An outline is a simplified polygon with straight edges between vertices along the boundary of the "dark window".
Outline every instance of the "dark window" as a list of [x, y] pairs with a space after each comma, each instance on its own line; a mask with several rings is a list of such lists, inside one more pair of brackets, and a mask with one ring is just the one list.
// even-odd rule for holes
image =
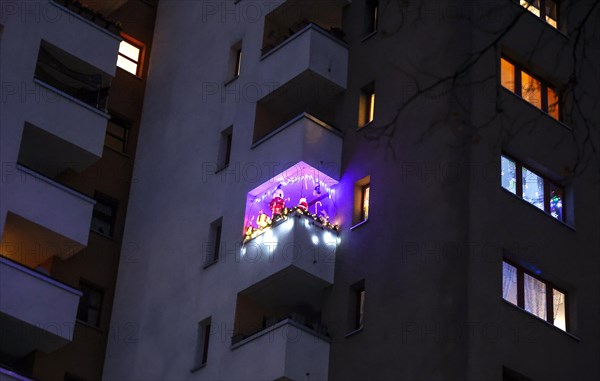
[[209, 236], [209, 240], [205, 248], [205, 255], [206, 253], [205, 262], [207, 264], [211, 264], [218, 261], [220, 252], [222, 235], [222, 218], [219, 218], [211, 223], [210, 227]]
[[565, 222], [564, 205], [564, 189], [547, 179], [539, 175], [519, 162], [505, 155], [501, 155], [501, 186], [505, 189], [561, 221]]
[[556, 89], [537, 77], [521, 68], [515, 63], [504, 57], [501, 58], [500, 73], [501, 85], [508, 90], [512, 92], [539, 109], [547, 113], [555, 119], [560, 121], [560, 98]]
[[204, 366], [207, 362], [208, 358], [209, 346], [211, 330], [211, 317], [209, 317], [199, 322], [198, 326], [198, 330], [196, 348], [195, 358], [194, 363], [194, 368], [198, 368]]
[[359, 100], [359, 113], [358, 124], [360, 128], [370, 123], [374, 120], [375, 112], [375, 94], [374, 83], [372, 82], [361, 89], [361, 92]]
[[109, 197], [98, 192], [96, 192], [94, 198], [96, 202], [94, 207], [91, 225], [91, 230], [92, 230], [101, 234], [112, 237], [114, 233], [114, 227], [118, 203], [117, 201]]
[[232, 80], [240, 76], [241, 72], [243, 53], [242, 46], [242, 42], [241, 40], [236, 43], [230, 48], [230, 59], [228, 79]]
[[220, 142], [218, 162], [218, 170], [222, 169], [228, 166], [230, 162], [231, 158], [231, 154], [233, 138], [233, 126], [231, 126], [221, 132], [221, 137]]
[[550, 283], [540, 278], [533, 273], [511, 262], [504, 260], [503, 262], [502, 277], [503, 281], [502, 286], [503, 294], [503, 298], [509, 302], [520, 307], [528, 312], [541, 318], [561, 329], [567, 331], [568, 327], [567, 312], [567, 294]]
[[375, 0], [367, 0], [366, 3], [365, 22], [366, 30], [366, 34], [370, 34], [377, 31], [378, 27], [379, 19], [379, 1]]
[[126, 153], [128, 137], [129, 137], [129, 131], [132, 125], [132, 123], [124, 118], [112, 115], [107, 127], [105, 141], [105, 146], [112, 148], [112, 149], [122, 153]]
[[78, 320], [99, 328], [100, 322], [100, 315], [103, 298], [103, 291], [99, 288], [83, 281], [80, 284], [80, 290], [84, 293], [80, 299], [77, 315]]
[[366, 297], [365, 288], [365, 284], [364, 280], [362, 280], [351, 286], [350, 320], [351, 322], [350, 330], [354, 331], [362, 329], [364, 325], [364, 317], [365, 295]]

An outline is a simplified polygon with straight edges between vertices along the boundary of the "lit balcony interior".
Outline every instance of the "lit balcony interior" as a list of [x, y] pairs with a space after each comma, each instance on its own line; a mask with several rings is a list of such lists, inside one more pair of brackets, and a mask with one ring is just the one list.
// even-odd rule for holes
[[112, 77], [86, 62], [47, 42], [42, 40], [40, 47], [35, 73], [35, 78], [53, 88], [90, 106], [105, 111], [107, 104], [110, 85]]
[[65, 259], [82, 250], [85, 246], [81, 243], [66, 237], [45, 227], [20, 216], [8, 211], [0, 245], [0, 255], [33, 269], [37, 268], [45, 263], [54, 256]]
[[348, 0], [305, 1], [306, 0], [289, 0], [284, 2], [265, 17], [265, 25], [264, 29], [262, 53], [265, 54], [311, 23], [317, 25], [337, 38], [343, 39], [344, 35], [342, 29], [342, 11], [344, 6], [348, 4]]
[[337, 208], [335, 193], [335, 186], [339, 182], [301, 161], [248, 192], [246, 204], [244, 224], [244, 243], [257, 237], [286, 221], [293, 216], [300, 216], [311, 223], [332, 231], [338, 231], [336, 219]]
[[327, 328], [322, 321], [322, 315], [325, 289], [330, 284], [294, 266], [292, 266], [254, 284], [238, 294], [234, 326], [234, 335], [231, 340], [233, 345], [263, 330], [286, 319], [290, 319], [313, 331], [317, 335], [325, 337], [329, 336]]

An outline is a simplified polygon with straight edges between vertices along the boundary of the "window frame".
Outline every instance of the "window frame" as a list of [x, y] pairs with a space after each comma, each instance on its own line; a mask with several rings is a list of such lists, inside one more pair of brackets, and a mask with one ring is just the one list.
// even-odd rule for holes
[[[543, 112], [558, 122], [563, 122], [563, 100], [562, 94], [558, 91], [557, 87], [552, 85], [547, 81], [543, 79], [539, 76], [526, 69], [515, 61], [505, 55], [500, 55], [500, 64], [499, 83], [501, 87], [519, 97], [532, 106]], [[524, 73], [540, 83], [541, 107], [538, 107], [523, 97], [522, 73]], [[514, 80], [514, 91], [504, 86], [502, 79], [502, 60], [506, 61], [514, 66], [513, 76]], [[549, 110], [549, 89], [553, 91], [556, 96], [557, 100], [558, 113], [556, 118]]]
[[351, 335], [364, 329], [365, 316], [366, 294], [365, 279], [361, 279], [361, 280], [351, 285], [350, 286], [350, 300], [348, 312], [348, 328], [349, 332], [348, 335]]
[[208, 356], [210, 345], [210, 339], [212, 324], [212, 316], [210, 316], [198, 322], [197, 334], [196, 343], [193, 366], [191, 370], [193, 372], [197, 370], [206, 366], [208, 362]]
[[[96, 285], [84, 279], [80, 279], [79, 284], [79, 288], [83, 294], [79, 301], [76, 317], [77, 321], [84, 323], [84, 324], [98, 328], [100, 328], [101, 323], [102, 319], [101, 315], [104, 302], [105, 291], [103, 288]], [[80, 318], [80, 311], [82, 308], [86, 293], [85, 289], [87, 289], [96, 292], [99, 296], [99, 304], [97, 308], [92, 306], [88, 303], [85, 304], [86, 311], [89, 311], [91, 309], [95, 310], [97, 314], [97, 318], [95, 323], [89, 321], [89, 314], [87, 313], [88, 319], [84, 320], [85, 319]]]
[[[535, 7], [529, 0], [519, 0], [519, 5], [524, 9], [534, 16], [550, 26], [555, 29], [560, 31], [561, 26], [560, 7], [560, 0], [549, 0], [554, 2], [556, 7], [556, 17], [555, 21], [557, 26], [552, 25], [546, 18], [548, 15], [546, 11], [546, 0], [539, 0], [540, 4], [539, 8]], [[539, 10], [539, 15], [535, 14], [531, 9], [532, 8]], [[524, 1], [530, 4], [527, 6], [522, 2]]]
[[[502, 189], [518, 197], [527, 203], [542, 211], [554, 219], [567, 224], [566, 211], [567, 207], [566, 196], [566, 188], [556, 182], [541, 174], [537, 171], [526, 165], [509, 154], [503, 153], [501, 155], [500, 174], [500, 184]], [[544, 180], [543, 186], [544, 186], [543, 202], [544, 208], [543, 210], [523, 198], [523, 168], [536, 175]], [[516, 180], [515, 193], [513, 193], [502, 185], [502, 159], [503, 157], [511, 161], [515, 164], [515, 172]], [[551, 190], [552, 188], [560, 190], [562, 195], [561, 198], [562, 203], [561, 218], [559, 218], [552, 216], [550, 208]]]
[[[361, 194], [360, 217], [360, 222], [367, 221], [369, 216], [370, 198], [370, 182], [368, 182], [368, 183], [362, 186], [361, 189]], [[368, 192], [368, 198], [367, 196], [366, 198], [367, 194]]]
[[222, 247], [223, 225], [223, 217], [220, 217], [210, 223], [209, 230], [209, 239], [207, 244], [204, 249], [205, 256], [204, 265], [204, 269], [219, 261], [220, 256]]
[[[108, 233], [98, 231], [93, 228], [93, 224], [90, 224], [90, 230], [94, 231], [94, 232], [107, 237], [114, 238], [115, 234], [116, 221], [117, 217], [119, 202], [115, 199], [105, 194], [95, 190], [94, 199], [96, 203], [93, 209], [92, 216], [92, 221], [96, 218], [109, 224], [110, 228]], [[96, 204], [102, 204], [109, 207], [112, 212], [112, 216], [107, 218], [107, 215], [96, 208]]]
[[139, 78], [142, 78], [142, 73], [146, 47], [144, 43], [122, 32], [121, 31], [120, 36], [122, 38], [122, 42], [125, 42], [140, 50], [137, 62], [123, 54], [122, 55], [118, 49], [118, 54], [117, 58], [121, 57], [136, 65], [136, 72], [135, 74], [117, 65], [118, 68], [126, 72]]
[[359, 102], [358, 129], [360, 129], [373, 123], [375, 116], [376, 97], [375, 88], [375, 82], [373, 81], [368, 84], [362, 87], [360, 91]]
[[[515, 268], [517, 272], [517, 304], [515, 304], [503, 297], [504, 290], [502, 288], [502, 300], [518, 307], [529, 314], [535, 316], [559, 329], [563, 331], [561, 328], [554, 324], [553, 309], [553, 291], [556, 290], [564, 295], [565, 323], [565, 328], [564, 332], [570, 332], [569, 301], [569, 293], [564, 289], [557, 286], [553, 283], [535, 274], [534, 272], [527, 270], [522, 266], [511, 260], [504, 257], [502, 259], [502, 263], [506, 263]], [[545, 319], [525, 309], [525, 291], [524, 282], [525, 274], [545, 285], [546, 301], [546, 317]]]
[[365, 7], [366, 8], [365, 15], [365, 36], [368, 36], [377, 32], [379, 27], [380, 9], [380, 5], [378, 0], [365, 0]]
[[122, 148], [123, 149], [119, 150], [111, 146], [106, 143], [107, 139], [105, 136], [105, 141], [104, 146], [121, 153], [126, 154], [128, 150], [127, 147], [129, 140], [129, 135], [133, 125], [133, 123], [125, 118], [115, 114], [111, 114], [111, 117], [107, 123], [112, 124], [122, 129], [124, 133], [124, 137], [122, 138], [110, 132], [107, 124], [106, 135], [122, 143]]

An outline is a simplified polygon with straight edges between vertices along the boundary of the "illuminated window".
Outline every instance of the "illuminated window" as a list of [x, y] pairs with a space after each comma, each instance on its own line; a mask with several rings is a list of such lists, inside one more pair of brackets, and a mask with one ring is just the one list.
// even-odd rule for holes
[[79, 287], [83, 294], [80, 300], [77, 313], [77, 320], [87, 323], [95, 327], [99, 327], [100, 323], [100, 314], [103, 298], [103, 292], [101, 289], [86, 282], [81, 281]]
[[366, 184], [368, 185], [363, 186], [362, 190], [361, 201], [361, 220], [365, 222], [368, 218], [369, 214], [369, 204], [370, 188], [370, 184]]
[[198, 327], [195, 356], [193, 370], [200, 368], [206, 365], [208, 358], [209, 345], [211, 332], [211, 317], [209, 317], [198, 323]]
[[359, 127], [362, 127], [372, 122], [373, 122], [375, 114], [375, 94], [374, 83], [370, 83], [370, 84], [361, 89], [361, 93], [359, 101], [359, 118], [358, 123]]
[[143, 45], [136, 42], [134, 43], [131, 38], [123, 35], [123, 39], [120, 44], [119, 49], [117, 62], [117, 66], [126, 71], [134, 75], [140, 75], [140, 64], [142, 60], [143, 50]]
[[520, 4], [530, 12], [545, 21], [554, 28], [558, 28], [558, 6], [557, 1], [551, 0], [520, 0]]
[[367, 0], [366, 5], [365, 20], [366, 34], [370, 34], [376, 32], [378, 28], [379, 18], [379, 1], [375, 0]]
[[503, 87], [521, 97], [525, 100], [539, 109], [547, 113], [555, 119], [560, 121], [560, 115], [559, 111], [560, 101], [559, 96], [555, 89], [547, 84], [508, 60], [502, 56], [500, 68], [500, 82]]
[[564, 204], [564, 189], [545, 178], [539, 175], [508, 156], [501, 155], [501, 186], [505, 189], [561, 221], [565, 221], [565, 216], [563, 212]]
[[511, 262], [504, 260], [503, 262], [502, 277], [503, 281], [502, 286], [504, 300], [520, 307], [526, 311], [548, 322], [565, 331], [567, 331], [566, 293], [558, 289], [550, 283], [540, 278], [536, 275]]

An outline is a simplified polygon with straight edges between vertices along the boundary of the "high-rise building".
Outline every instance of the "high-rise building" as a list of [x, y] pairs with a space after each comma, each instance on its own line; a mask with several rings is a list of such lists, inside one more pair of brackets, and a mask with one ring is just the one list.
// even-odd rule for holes
[[[599, 380], [600, 282], [595, 273], [600, 266], [600, 116], [597, 111], [600, 97], [600, 2], [593, 0], [208, 0], [151, 2], [140, 0], [84, 1], [110, 19], [123, 21], [122, 33], [76, 1], [3, 1], [0, 28], [2, 84], [2, 222], [0, 380], [40, 379], [187, 380]], [[114, 154], [126, 146], [128, 156]]]
[[139, 0], [76, 1], [72, 0], [3, 0], [0, 5], [0, 54], [1, 92], [0, 107], [1, 129], [0, 136], [2, 169], [0, 204], [0, 380], [25, 380], [56, 381], [101, 379], [106, 345], [111, 340], [121, 340], [129, 327], [119, 327], [120, 332], [108, 331], [120, 252], [129, 257], [135, 253], [135, 247], [123, 242], [123, 230], [133, 166], [156, 10], [156, 2]]
[[219, 380], [579, 380], [600, 378], [598, 284], [600, 215], [598, 102], [600, 5], [595, 1], [374, 1], [370, 0], [276, 1], [224, 1], [164, 2], [159, 6], [151, 68], [124, 240], [138, 244], [140, 255], [132, 264], [121, 258], [112, 324], [136, 323], [138, 328], [135, 342], [110, 342], [106, 359], [104, 379]]

